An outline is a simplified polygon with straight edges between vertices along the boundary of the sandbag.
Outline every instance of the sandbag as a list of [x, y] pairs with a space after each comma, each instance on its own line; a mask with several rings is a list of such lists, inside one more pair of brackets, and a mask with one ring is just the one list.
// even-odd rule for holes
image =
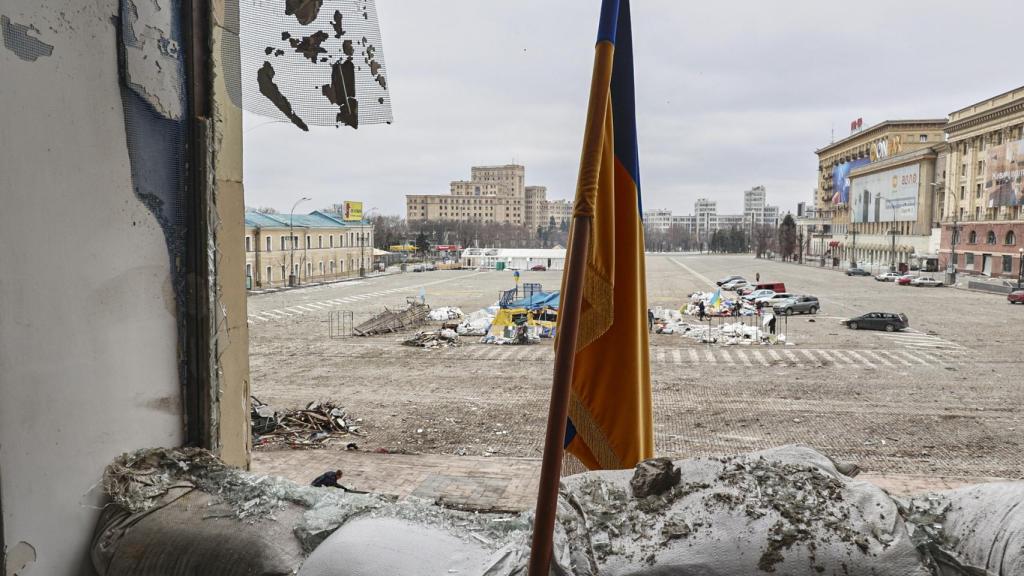
[[914, 537], [934, 559], [937, 576], [1016, 576], [1024, 574], [1024, 482], [994, 482], [916, 497], [905, 503], [904, 515], [909, 519]]
[[92, 562], [99, 576], [137, 576], [141, 575], [190, 576], [204, 574], [230, 576], [285, 576], [295, 574], [305, 557], [299, 543], [291, 534], [292, 527], [301, 518], [302, 510], [294, 504], [283, 505], [273, 517], [247, 522], [239, 521], [230, 507], [214, 496], [193, 488], [171, 490], [152, 508], [135, 514], [116, 504], [108, 506], [101, 515], [92, 547]]

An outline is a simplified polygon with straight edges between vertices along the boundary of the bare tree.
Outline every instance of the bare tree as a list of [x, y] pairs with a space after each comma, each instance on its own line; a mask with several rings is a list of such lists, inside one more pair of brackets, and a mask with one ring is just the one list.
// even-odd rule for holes
[[791, 215], [787, 213], [779, 227], [778, 234], [780, 252], [784, 261], [792, 258], [797, 248], [797, 242], [796, 225], [795, 221]]

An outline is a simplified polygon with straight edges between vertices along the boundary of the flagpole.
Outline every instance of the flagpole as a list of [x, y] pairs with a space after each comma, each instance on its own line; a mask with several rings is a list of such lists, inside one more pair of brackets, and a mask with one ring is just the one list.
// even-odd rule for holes
[[574, 216], [568, 266], [566, 271], [568, 275], [559, 314], [558, 337], [552, 387], [539, 485], [528, 576], [548, 576], [552, 551], [554, 526], [556, 518], [558, 492], [560, 481], [571, 383], [582, 304], [584, 269], [586, 262], [592, 218]]
[[[560, 307], [553, 380], [537, 499], [528, 576], [546, 576], [550, 573], [553, 539], [572, 379], [583, 297], [583, 286], [605, 137], [604, 122], [609, 111], [613, 50], [609, 43], [600, 42], [596, 50], [574, 209], [568, 263], [564, 272], [566, 279]], [[604, 10], [612, 6], [617, 14], [619, 3], [606, 1], [602, 7], [602, 20], [606, 20]]]

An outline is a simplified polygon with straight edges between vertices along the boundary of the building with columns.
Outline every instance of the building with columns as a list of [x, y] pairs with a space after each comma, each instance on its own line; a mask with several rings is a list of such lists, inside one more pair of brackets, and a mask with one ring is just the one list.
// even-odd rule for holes
[[[818, 158], [818, 184], [814, 208], [815, 219], [820, 225], [822, 236], [827, 236], [827, 255], [846, 265], [869, 264], [882, 269], [902, 264], [927, 267], [936, 263], [939, 237], [935, 204], [938, 194], [935, 184], [939, 159], [944, 157], [944, 135], [945, 119], [889, 120], [861, 130], [859, 122], [849, 136], [815, 151]], [[819, 240], [823, 245], [826, 238], [820, 236]]]
[[1020, 280], [1024, 255], [1024, 190], [1024, 86], [952, 112], [945, 130], [949, 147], [942, 171], [941, 231], [940, 265], [942, 269], [969, 274]]

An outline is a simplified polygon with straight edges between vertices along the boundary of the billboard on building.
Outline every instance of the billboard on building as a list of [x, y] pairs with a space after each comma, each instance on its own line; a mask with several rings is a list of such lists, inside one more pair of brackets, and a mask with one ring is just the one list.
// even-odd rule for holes
[[985, 153], [984, 182], [986, 206], [990, 208], [1019, 205], [1024, 204], [1024, 194], [1022, 194], [1022, 178], [1024, 178], [1024, 141], [1016, 140], [988, 148]]
[[363, 206], [362, 202], [350, 201], [344, 201], [343, 206], [343, 220], [348, 221], [359, 221], [363, 219]]
[[849, 187], [850, 185], [849, 174], [851, 170], [868, 164], [871, 160], [866, 157], [856, 159], [849, 162], [839, 164], [833, 168], [833, 188], [835, 192], [833, 198], [833, 203], [838, 204], [847, 204], [849, 201]]
[[915, 221], [918, 216], [918, 202], [920, 183], [920, 164], [915, 164], [853, 178], [850, 188], [852, 199], [852, 222], [857, 223], [868, 223], [902, 221]]

